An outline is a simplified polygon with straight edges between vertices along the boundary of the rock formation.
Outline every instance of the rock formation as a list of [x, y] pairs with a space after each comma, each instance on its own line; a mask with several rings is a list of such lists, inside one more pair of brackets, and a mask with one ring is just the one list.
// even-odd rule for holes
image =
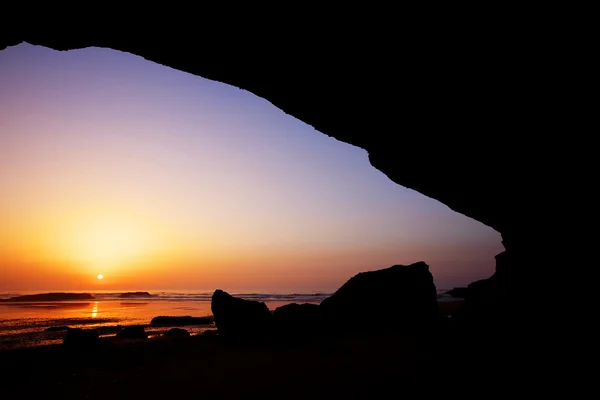
[[148, 334], [149, 333], [145, 332], [144, 326], [138, 325], [130, 325], [132, 326], [127, 326], [117, 333], [117, 337], [125, 339], [144, 339], [148, 338]]
[[63, 341], [63, 345], [70, 349], [80, 350], [85, 349], [90, 349], [97, 345], [99, 336], [98, 331], [94, 329], [68, 328], [64, 336]]
[[151, 321], [151, 325], [181, 326], [190, 325], [209, 325], [213, 323], [212, 319], [205, 317], [177, 316], [156, 316]]
[[319, 306], [322, 318], [328, 329], [339, 331], [363, 331], [380, 332], [393, 331], [411, 333], [426, 332], [435, 328], [434, 324], [439, 320], [440, 316], [436, 290], [428, 265], [422, 261], [407, 266], [397, 265], [385, 269], [360, 273], [351, 278], [331, 296], [323, 300]]
[[219, 289], [213, 293], [211, 301], [211, 309], [214, 317], [214, 321], [220, 336], [226, 338], [237, 338], [246, 339], [263, 337], [271, 333], [272, 323], [272, 315], [268, 308], [264, 302], [252, 301], [234, 297]]
[[56, 292], [54, 293], [45, 293], [41, 294], [27, 295], [12, 297], [8, 299], [0, 299], [0, 302], [25, 302], [48, 301], [62, 301], [85, 300], [93, 300], [94, 298], [91, 294], [85, 293], [68, 293]]
[[171, 338], [188, 337], [190, 337], [190, 333], [187, 330], [179, 328], [172, 328], [164, 333], [163, 336]]
[[122, 293], [117, 297], [122, 298], [149, 298], [153, 296], [150, 293], [146, 292], [125, 292], [127, 293]]
[[303, 304], [293, 303], [278, 307], [273, 312], [273, 323], [276, 336], [282, 338], [289, 338], [300, 339], [318, 336], [322, 329], [322, 321], [320, 317], [320, 305], [307, 303]]
[[[192, 35], [175, 30], [157, 30], [149, 17], [142, 20], [107, 20], [102, 26], [89, 23], [75, 25], [77, 18], [48, 20], [65, 28], [59, 32], [34, 21], [21, 21], [20, 29], [0, 38], [0, 49], [24, 42], [64, 50], [95, 46], [124, 51], [173, 68], [250, 91], [325, 134], [367, 150], [371, 164], [397, 183], [440, 201], [454, 210], [487, 224], [505, 235], [516, 247], [531, 245], [531, 239], [545, 234], [534, 226], [544, 218], [545, 212], [537, 207], [553, 198], [554, 185], [544, 178], [555, 174], [554, 150], [566, 147], [568, 138], [560, 142], [545, 141], [541, 152], [537, 141], [523, 139], [535, 125], [537, 131], [553, 131], [573, 124], [573, 119], [566, 116], [563, 104], [569, 96], [563, 96], [548, 83], [560, 75], [552, 72], [553, 63], [544, 61], [541, 43], [536, 44], [536, 52], [528, 51], [527, 42], [517, 31], [505, 32], [500, 42], [496, 32], [503, 30], [504, 21], [486, 19], [486, 23], [469, 30], [474, 21], [457, 16], [461, 23], [427, 13], [427, 21], [404, 29], [416, 31], [410, 40], [398, 40], [395, 35], [388, 35], [336, 21], [336, 28], [311, 22], [311, 29], [298, 36], [293, 25], [278, 25], [271, 35], [262, 35], [255, 29], [236, 22], [222, 26], [230, 35], [215, 37], [208, 23], [205, 36], [195, 28]], [[273, 21], [258, 22], [250, 18], [251, 24], [267, 29]], [[544, 170], [532, 184], [531, 175]], [[333, 38], [334, 32], [343, 32], [342, 36]], [[401, 52], [389, 51], [400, 46]], [[251, 58], [251, 63], [239, 61]]]

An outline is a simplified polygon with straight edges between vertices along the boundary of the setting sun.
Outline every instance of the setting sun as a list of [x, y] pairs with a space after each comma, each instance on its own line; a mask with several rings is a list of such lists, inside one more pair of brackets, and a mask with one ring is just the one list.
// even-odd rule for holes
[[97, 277], [98, 280], [102, 280], [103, 279], [103, 275], [101, 274], [100, 273]]

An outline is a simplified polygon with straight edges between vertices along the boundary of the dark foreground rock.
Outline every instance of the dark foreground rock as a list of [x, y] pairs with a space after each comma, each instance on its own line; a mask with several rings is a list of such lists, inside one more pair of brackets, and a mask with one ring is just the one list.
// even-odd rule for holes
[[531, 305], [535, 301], [531, 298], [535, 293], [534, 284], [526, 274], [527, 265], [522, 265], [521, 260], [505, 250], [496, 256], [496, 270], [491, 277], [473, 282], [467, 286], [464, 301], [464, 305], [456, 316], [456, 321], [461, 323], [467, 331], [473, 331], [475, 336], [479, 335], [480, 328], [491, 332], [502, 332], [512, 336], [512, 332], [527, 326], [530, 331], [536, 328], [532, 325], [540, 322], [541, 311], [537, 307]]
[[18, 296], [7, 299], [0, 299], [0, 302], [24, 302], [47, 301], [62, 301], [85, 300], [93, 300], [94, 298], [91, 294], [85, 293], [64, 293], [47, 293], [30, 295]]
[[121, 293], [119, 296], [119, 298], [149, 298], [153, 296], [150, 293], [146, 292], [128, 292], [126, 293]]
[[272, 323], [273, 316], [264, 302], [252, 301], [234, 297], [218, 288], [213, 294], [211, 301], [211, 307], [215, 323], [220, 336], [227, 338], [252, 339], [263, 337], [271, 333]]
[[45, 329], [45, 331], [50, 332], [66, 331], [71, 328], [67, 327], [69, 326], [52, 326], [54, 327], [49, 327]]
[[276, 308], [273, 313], [273, 324], [274, 330], [278, 337], [292, 337], [297, 339], [311, 337], [317, 335], [321, 328], [320, 309], [319, 305], [307, 303], [303, 304], [292, 303]]
[[118, 332], [116, 336], [120, 338], [131, 339], [144, 339], [148, 338], [148, 333], [145, 331], [143, 326], [139, 325], [128, 326], [123, 328], [120, 332]]
[[151, 321], [151, 325], [175, 326], [198, 325], [208, 325], [214, 323], [210, 318], [202, 317], [180, 316], [156, 316]]
[[447, 294], [455, 298], [460, 298], [464, 299], [466, 297], [467, 293], [467, 287], [456, 287], [446, 292], [446, 294]]
[[327, 330], [336, 332], [355, 331], [385, 332], [392, 331], [411, 333], [429, 332], [439, 320], [440, 316], [435, 284], [428, 265], [424, 262], [418, 262], [407, 266], [397, 265], [381, 270], [360, 273], [351, 278], [331, 296], [322, 301], [319, 307], [324, 326]]
[[163, 334], [163, 336], [168, 337], [174, 338], [177, 337], [190, 337], [190, 333], [187, 330], [179, 328], [172, 328]]
[[[302, 346], [239, 345], [203, 335], [194, 335], [189, 338], [175, 339], [140, 340], [133, 345], [121, 340], [100, 339], [95, 351], [87, 352], [65, 352], [63, 348], [43, 347], [0, 353], [0, 379], [2, 383], [1, 400], [17, 399], [99, 399], [109, 400], [126, 399], [194, 399], [198, 398], [231, 399], [369, 399], [386, 398], [402, 385], [402, 378], [414, 376], [417, 367], [411, 338], [396, 337], [368, 338]], [[408, 391], [402, 387], [404, 395]]]
[[97, 328], [96, 329], [100, 335], [108, 335], [117, 333], [123, 330], [125, 328], [121, 325], [116, 325], [118, 326], [105, 326]]
[[94, 329], [86, 330], [79, 328], [68, 328], [63, 339], [63, 345], [69, 348], [83, 349], [88, 348], [93, 348], [98, 342], [99, 335], [97, 330]]

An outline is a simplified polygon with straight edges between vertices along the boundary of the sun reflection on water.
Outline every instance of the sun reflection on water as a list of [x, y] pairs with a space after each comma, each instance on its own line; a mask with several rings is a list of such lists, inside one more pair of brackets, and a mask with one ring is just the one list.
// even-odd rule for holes
[[96, 318], [97, 317], [98, 307], [98, 301], [96, 301], [93, 306], [92, 313], [92, 318]]

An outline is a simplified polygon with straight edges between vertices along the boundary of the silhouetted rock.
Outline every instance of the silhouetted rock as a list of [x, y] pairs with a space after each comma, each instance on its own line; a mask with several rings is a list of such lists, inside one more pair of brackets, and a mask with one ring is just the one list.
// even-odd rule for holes
[[190, 333], [187, 330], [179, 328], [172, 328], [163, 334], [163, 336], [168, 337], [190, 337]]
[[84, 300], [93, 300], [94, 298], [91, 294], [85, 293], [45, 293], [43, 294], [39, 294], [19, 296], [0, 300], [0, 302], [23, 302], [46, 301], [61, 301]]
[[456, 287], [446, 292], [446, 294], [456, 298], [465, 298], [467, 292], [467, 288], [465, 287]]
[[408, 332], [426, 332], [430, 330], [433, 324], [439, 321], [440, 315], [435, 285], [427, 264], [423, 262], [418, 262], [407, 266], [397, 265], [381, 270], [360, 273], [354, 276], [332, 295], [321, 302], [320, 309], [325, 327], [337, 331], [363, 331], [382, 332], [390, 330]]
[[[451, 349], [454, 353], [443, 357], [462, 360], [461, 371], [468, 371], [471, 375], [485, 374], [501, 365], [513, 364], [511, 374], [527, 376], [531, 373], [531, 363], [537, 364], [541, 359], [549, 361], [540, 367], [545, 368], [551, 364], [548, 354], [549, 337], [562, 331], [563, 327], [547, 327], [548, 309], [556, 311], [544, 305], [543, 297], [539, 297], [544, 277], [534, 274], [547, 266], [529, 258], [525, 254], [508, 249], [496, 256], [496, 269], [494, 274], [489, 278], [476, 281], [468, 285], [463, 305], [453, 316], [452, 323], [458, 340], [454, 340]], [[539, 330], [543, 327], [549, 328], [543, 331]], [[551, 357], [558, 358], [554, 352]]]
[[131, 339], [144, 339], [148, 338], [148, 334], [145, 331], [143, 326], [139, 325], [128, 326], [123, 328], [116, 336], [120, 338]]
[[511, 325], [517, 326], [524, 323], [536, 313], [531, 310], [527, 311], [523, 303], [532, 303], [528, 301], [522, 303], [521, 299], [526, 298], [534, 282], [528, 282], [522, 268], [515, 268], [510, 252], [504, 251], [496, 256], [496, 269], [494, 274], [489, 278], [476, 281], [468, 285], [466, 289], [464, 305], [456, 317], [456, 321], [467, 324], [471, 328], [477, 327], [490, 329], [496, 331], [500, 329], [511, 329]]
[[207, 330], [203, 332], [203, 335], [206, 336], [213, 337], [218, 335], [218, 331], [216, 330]]
[[96, 329], [100, 335], [112, 334], [117, 333], [123, 330], [124, 328], [123, 326], [119, 325], [115, 326], [105, 326], [97, 328]]
[[53, 327], [49, 327], [45, 329], [45, 331], [50, 332], [65, 331], [69, 329], [71, 329], [67, 326], [55, 326]]
[[231, 338], [255, 338], [263, 336], [270, 333], [271, 325], [273, 316], [264, 302], [252, 301], [234, 297], [219, 289], [212, 294], [211, 307], [215, 322], [220, 336]]
[[119, 296], [119, 298], [149, 298], [153, 296], [150, 293], [146, 292], [128, 292], [126, 293], [121, 293]]
[[64, 345], [70, 348], [78, 348], [76, 349], [90, 348], [96, 345], [99, 337], [98, 331], [94, 329], [88, 330], [84, 330], [80, 328], [68, 328], [63, 339], [63, 345]]
[[292, 303], [276, 308], [273, 313], [273, 318], [274, 328], [279, 337], [291, 337], [298, 338], [310, 336], [314, 336], [320, 329], [320, 309], [319, 305], [307, 303], [303, 304]]
[[151, 321], [151, 325], [160, 325], [175, 326], [198, 325], [208, 325], [214, 323], [210, 318], [202, 317], [180, 316], [156, 316]]

